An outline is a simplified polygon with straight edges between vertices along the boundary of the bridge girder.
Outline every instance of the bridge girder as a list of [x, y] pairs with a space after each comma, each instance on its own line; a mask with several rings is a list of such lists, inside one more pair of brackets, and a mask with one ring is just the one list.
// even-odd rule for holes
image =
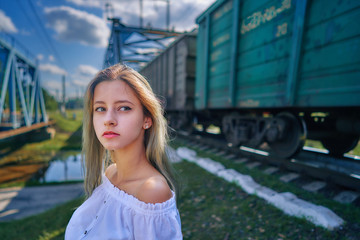
[[106, 50], [103, 68], [119, 63], [124, 63], [138, 70], [144, 65], [155, 57], [171, 43], [175, 38], [181, 34], [180, 32], [168, 31], [157, 29], [132, 27], [126, 26], [120, 22], [120, 19], [116, 18], [111, 18], [112, 23], [112, 29], [107, 50]]
[[[39, 71], [38, 66], [13, 47], [3, 39], [0, 39], [0, 85], [1, 89], [0, 96], [0, 130], [14, 129], [24, 126], [30, 126], [35, 123], [48, 122], [43, 94], [41, 90]], [[21, 104], [17, 104], [18, 100]]]

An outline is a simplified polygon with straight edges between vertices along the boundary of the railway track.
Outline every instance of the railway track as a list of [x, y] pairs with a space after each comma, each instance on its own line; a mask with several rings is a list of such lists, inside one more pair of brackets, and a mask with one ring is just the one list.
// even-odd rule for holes
[[248, 168], [252, 168], [261, 167], [266, 174], [270, 174], [279, 173], [280, 180], [284, 182], [294, 182], [300, 187], [311, 192], [321, 192], [326, 196], [339, 202], [352, 204], [360, 206], [360, 157], [347, 155], [342, 157], [333, 157], [324, 152], [322, 152], [317, 149], [305, 147], [296, 157], [289, 159], [285, 159], [272, 156], [267, 150], [266, 144], [260, 149], [256, 149], [248, 147], [230, 148], [222, 136], [214, 134], [206, 134], [199, 132], [189, 135], [181, 131], [177, 132], [178, 138], [188, 141], [190, 145], [217, 155], [222, 156], [231, 160], [246, 164]]

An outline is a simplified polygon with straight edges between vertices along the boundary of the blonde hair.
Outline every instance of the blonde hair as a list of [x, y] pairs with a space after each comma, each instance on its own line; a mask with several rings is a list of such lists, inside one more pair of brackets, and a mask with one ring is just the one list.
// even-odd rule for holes
[[101, 184], [101, 179], [103, 171], [103, 167], [107, 167], [111, 162], [111, 158], [109, 153], [102, 145], [97, 138], [95, 132], [93, 125], [93, 103], [95, 87], [101, 82], [106, 81], [114, 81], [119, 80], [123, 81], [130, 87], [131, 87], [143, 106], [144, 114], [152, 119], [152, 127], [145, 131], [144, 142], [146, 150], [146, 156], [148, 160], [166, 179], [170, 188], [175, 191], [175, 186], [172, 168], [168, 160], [165, 150], [168, 141], [167, 124], [166, 119], [164, 118], [162, 106], [153, 92], [151, 87], [144, 77], [130, 67], [120, 64], [116, 64], [99, 72], [89, 84], [85, 95], [84, 104], [83, 133], [82, 158], [84, 166], [85, 175], [84, 186], [87, 197], [91, 195], [94, 189]]

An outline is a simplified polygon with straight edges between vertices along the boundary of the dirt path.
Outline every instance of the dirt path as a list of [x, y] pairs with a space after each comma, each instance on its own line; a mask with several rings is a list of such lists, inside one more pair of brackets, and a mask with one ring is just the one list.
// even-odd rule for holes
[[9, 221], [22, 218], [43, 212], [55, 206], [81, 196], [83, 195], [83, 183], [78, 183], [76, 184], [72, 184], [49, 186], [45, 186], [27, 187], [23, 188], [19, 187], [15, 187], [0, 189], [0, 221]]

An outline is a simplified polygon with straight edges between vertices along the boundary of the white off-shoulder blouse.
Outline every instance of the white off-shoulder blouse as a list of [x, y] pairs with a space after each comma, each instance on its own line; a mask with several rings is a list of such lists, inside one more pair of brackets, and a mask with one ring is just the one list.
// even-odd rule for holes
[[167, 202], [153, 204], [143, 202], [121, 190], [114, 186], [104, 174], [103, 177], [103, 183], [95, 189], [91, 196], [74, 212], [67, 226], [65, 234], [65, 240], [93, 239], [100, 240], [127, 240], [131, 239], [140, 240], [149, 240], [156, 239], [163, 240], [182, 239], [181, 224], [180, 218], [175, 199], [175, 193]]

